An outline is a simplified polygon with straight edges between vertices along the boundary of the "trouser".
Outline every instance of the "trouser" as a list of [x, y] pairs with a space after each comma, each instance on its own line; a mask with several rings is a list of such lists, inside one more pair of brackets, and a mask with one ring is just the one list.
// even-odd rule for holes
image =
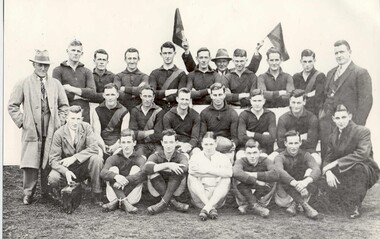
[[135, 148], [136, 155], [142, 156], [146, 157], [146, 159], [152, 154], [155, 152], [161, 151], [163, 150], [161, 145], [157, 144], [150, 143], [146, 143], [144, 144], [140, 143], [136, 145]]
[[[142, 183], [138, 184], [134, 181], [129, 181], [128, 185], [123, 188], [125, 189], [117, 189], [110, 185], [110, 182], [107, 181], [106, 184], [107, 184], [106, 189], [106, 195], [109, 201], [113, 201], [114, 199], [118, 198], [122, 199], [126, 197], [129, 203], [134, 204], [138, 203], [140, 201], [142, 193], [142, 189], [143, 185]], [[133, 175], [136, 174], [142, 170], [140, 168], [136, 166], [132, 166], [129, 175]], [[119, 168], [115, 166], [112, 167], [108, 170], [116, 173], [119, 174]], [[128, 175], [123, 175], [126, 176]]]
[[237, 189], [243, 197], [243, 201], [241, 198], [236, 198], [237, 203], [239, 206], [247, 204], [251, 204], [259, 202], [264, 207], [268, 206], [275, 192], [276, 187], [276, 183], [272, 183], [271, 182], [270, 187], [265, 186], [261, 186], [254, 184], [238, 183], [236, 187]]
[[[280, 184], [286, 193], [290, 195], [289, 196], [293, 198], [295, 202], [303, 204], [302, 203], [308, 202], [309, 198], [310, 197], [303, 197], [294, 187], [289, 184], [284, 184], [282, 183]], [[317, 186], [312, 183], [307, 186], [307, 189], [309, 193], [309, 195], [315, 194], [317, 191]]]
[[329, 137], [333, 131], [333, 130], [335, 126], [334, 122], [332, 120], [332, 116], [330, 115], [325, 115], [324, 117], [319, 120], [319, 132], [321, 143], [321, 157], [323, 160], [327, 151], [328, 141], [329, 141]]
[[[87, 179], [91, 179], [92, 193], [102, 193], [101, 185], [100, 172], [103, 166], [103, 162], [102, 158], [97, 155], [92, 155], [89, 159], [82, 163], [78, 163], [77, 161], [67, 168], [74, 173], [76, 177], [75, 182], [81, 182]], [[54, 188], [62, 188], [67, 185], [67, 181], [65, 175], [60, 174], [57, 170], [52, 169], [48, 177], [48, 183]]]
[[326, 192], [331, 203], [340, 204], [348, 210], [352, 210], [356, 206], [360, 207], [362, 202], [364, 199], [368, 189], [368, 178], [367, 173], [363, 165], [358, 164], [349, 170], [342, 173], [340, 173], [338, 168], [336, 167], [332, 169], [332, 173], [336, 176], [340, 183], [337, 186], [337, 188], [331, 187], [328, 186], [324, 175], [319, 182], [319, 185], [322, 191]]
[[183, 175], [178, 175], [174, 173], [170, 172], [159, 172], [148, 176], [148, 181], [147, 183], [148, 189], [152, 196], [156, 197], [161, 196], [165, 202], [169, 202], [172, 196], [179, 196], [185, 191], [186, 187], [186, 175], [182, 174]]

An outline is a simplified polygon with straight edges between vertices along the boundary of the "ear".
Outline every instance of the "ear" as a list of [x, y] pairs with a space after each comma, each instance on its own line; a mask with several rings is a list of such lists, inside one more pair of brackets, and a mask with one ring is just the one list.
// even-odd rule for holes
[[352, 118], [352, 114], [350, 112], [348, 115], [349, 120], [353, 119]]

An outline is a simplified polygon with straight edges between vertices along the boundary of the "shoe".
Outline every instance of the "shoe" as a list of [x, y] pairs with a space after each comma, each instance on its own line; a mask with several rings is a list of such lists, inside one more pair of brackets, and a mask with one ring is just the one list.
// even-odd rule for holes
[[214, 208], [213, 208], [209, 211], [209, 215], [210, 219], [214, 220], [218, 218], [218, 214], [216, 209]]
[[66, 186], [61, 190], [62, 200], [62, 210], [67, 213], [70, 214], [79, 206], [82, 199], [82, 191], [81, 184], [79, 183], [74, 183], [74, 184]]
[[355, 219], [360, 217], [361, 215], [360, 211], [360, 207], [359, 206], [355, 206], [353, 211], [349, 214], [349, 219]]
[[120, 208], [126, 212], [133, 214], [137, 212], [138, 210], [139, 209], [135, 207], [131, 204], [129, 202], [126, 197], [125, 199], [124, 197], [124, 199], [120, 201]]
[[118, 199], [115, 199], [110, 202], [102, 205], [103, 211], [104, 212], [108, 212], [116, 210], [120, 207], [119, 206], [120, 203]]
[[160, 202], [147, 208], [148, 212], [149, 213], [153, 215], [153, 214], [157, 214], [163, 212], [167, 207], [167, 203], [162, 200]]
[[319, 215], [318, 212], [307, 203], [306, 202], [302, 204], [301, 204], [307, 217], [313, 219], [317, 219], [318, 215]]
[[259, 215], [264, 218], [267, 218], [269, 216], [270, 210], [266, 208], [261, 206], [257, 203], [254, 203], [252, 207], [252, 209], [254, 213]]
[[296, 203], [293, 201], [290, 206], [286, 209], [286, 212], [290, 214], [292, 216], [296, 216], [297, 213], [296, 208]]
[[238, 209], [241, 215], [242, 214], [246, 214], [247, 213], [248, 205], [241, 205], [243, 206], [239, 206]]
[[199, 217], [201, 220], [202, 221], [206, 221], [208, 217], [208, 215], [206, 214], [208, 214], [206, 210], [204, 209], [203, 208], [200, 212]]
[[30, 205], [31, 204], [33, 200], [33, 196], [31, 195], [24, 195], [23, 200], [23, 204], [26, 205]]
[[170, 202], [171, 206], [173, 206], [176, 211], [183, 212], [187, 212], [189, 208], [189, 205], [184, 203], [179, 202], [174, 199], [171, 199]]
[[304, 210], [301, 204], [297, 203], [296, 206], [297, 211], [300, 212], [304, 212]]
[[102, 193], [93, 193], [93, 197], [92, 200], [93, 204], [97, 205], [98, 206], [103, 206], [104, 202], [103, 204], [102, 197], [103, 197]]

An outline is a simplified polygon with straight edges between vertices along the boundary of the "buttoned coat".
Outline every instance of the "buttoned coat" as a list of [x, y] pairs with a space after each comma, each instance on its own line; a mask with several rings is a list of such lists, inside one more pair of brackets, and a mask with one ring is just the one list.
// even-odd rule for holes
[[[353, 116], [352, 120], [357, 124], [361, 125], [365, 125], [365, 124], [373, 103], [371, 78], [367, 70], [358, 66], [351, 62], [347, 68], [339, 78], [340, 82], [334, 93], [333, 98], [333, 103], [332, 108], [334, 108], [339, 104], [344, 104], [349, 110]], [[328, 72], [327, 77], [325, 88], [325, 92], [328, 97], [329, 91], [329, 85], [334, 79], [338, 66]]]
[[[12, 92], [8, 104], [8, 111], [12, 119], [19, 128], [22, 128], [22, 147], [20, 168], [32, 168], [39, 169], [41, 165], [42, 127], [41, 123], [41, 101], [42, 97], [41, 88], [41, 82], [38, 76], [34, 72], [33, 74], [22, 80], [17, 83]], [[46, 167], [48, 160], [48, 156], [50, 149], [54, 132], [64, 123], [68, 106], [68, 100], [63, 87], [57, 79], [47, 76], [45, 86], [50, 113], [50, 117], [43, 155], [42, 160], [42, 168]], [[23, 105], [21, 110], [21, 104]]]

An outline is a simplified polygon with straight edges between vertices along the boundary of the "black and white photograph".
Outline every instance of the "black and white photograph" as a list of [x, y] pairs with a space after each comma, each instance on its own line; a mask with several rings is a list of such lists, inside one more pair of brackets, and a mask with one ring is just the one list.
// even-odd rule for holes
[[3, 0], [2, 127], [2, 238], [292, 238], [380, 238], [380, 128], [377, 121], [380, 114], [380, 68], [377, 56], [380, 52], [380, 0], [330, 0], [309, 1], [305, 0], [235, 0], [169, 0], [165, 1], [97, 0]]

